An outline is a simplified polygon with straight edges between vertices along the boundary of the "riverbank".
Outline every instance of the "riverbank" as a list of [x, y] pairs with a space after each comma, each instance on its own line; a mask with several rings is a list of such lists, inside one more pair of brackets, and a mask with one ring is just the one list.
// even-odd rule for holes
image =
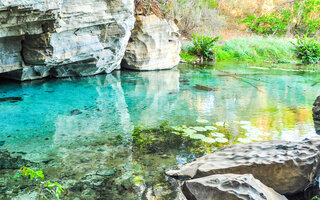
[[[289, 63], [294, 64], [299, 62], [296, 57], [294, 50], [294, 45], [289, 42], [296, 40], [288, 38], [267, 37], [257, 36], [252, 37], [246, 37], [234, 38], [227, 41], [219, 45], [217, 49], [216, 58], [217, 61], [233, 61], [262, 62], [267, 62], [279, 64], [284, 63]], [[182, 51], [180, 55], [182, 59], [188, 62], [194, 62], [199, 58], [187, 52], [188, 46], [188, 43], [182, 47]]]

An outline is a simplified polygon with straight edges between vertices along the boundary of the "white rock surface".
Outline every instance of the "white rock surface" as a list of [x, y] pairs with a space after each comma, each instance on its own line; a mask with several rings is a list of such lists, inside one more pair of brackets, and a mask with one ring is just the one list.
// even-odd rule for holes
[[2, 0], [0, 3], [0, 75], [20, 80], [27, 80], [41, 78], [48, 76], [58, 77], [75, 76], [85, 76], [103, 73], [109, 73], [119, 67], [134, 25], [134, 0], [81, 0], [77, 1], [71, 0]]
[[139, 14], [136, 18], [135, 28], [132, 32], [131, 38], [126, 50], [125, 56], [122, 65], [125, 68], [142, 71], [147, 70], [155, 70], [170, 69], [174, 67], [179, 64], [180, 60], [180, 56], [179, 55], [181, 47], [181, 44], [178, 38], [179, 38], [178, 28], [173, 22], [171, 23], [164, 19], [161, 19], [155, 15], [144, 16]]

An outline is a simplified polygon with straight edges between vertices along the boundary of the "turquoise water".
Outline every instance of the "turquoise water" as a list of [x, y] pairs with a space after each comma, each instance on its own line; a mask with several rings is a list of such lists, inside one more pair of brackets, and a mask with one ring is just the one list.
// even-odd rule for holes
[[[156, 155], [133, 152], [132, 147], [132, 132], [134, 125], [141, 124], [147, 127], [156, 127], [167, 120], [170, 125], [197, 125], [199, 120], [205, 120], [207, 124], [225, 123], [229, 125], [231, 133], [235, 136], [241, 131], [232, 124], [239, 123], [246, 124], [245, 135], [239, 142], [245, 142], [276, 139], [293, 141], [316, 136], [311, 115], [312, 103], [320, 93], [320, 73], [310, 67], [302, 71], [298, 66], [268, 66], [256, 64], [237, 64], [221, 63], [216, 65], [202, 68], [189, 65], [181, 65], [176, 69], [165, 71], [143, 72], [119, 71], [112, 74], [81, 78], [31, 81], [22, 83], [0, 80], [0, 97], [22, 97], [23, 101], [13, 102], [0, 102], [0, 145], [0, 149], [6, 149], [14, 156], [18, 156], [35, 163], [48, 163], [41, 166], [48, 177], [59, 180], [71, 189], [64, 199], [86, 198], [91, 199], [150, 199], [152, 195], [162, 197], [168, 195], [173, 199], [180, 198], [174, 183], [164, 186], [169, 180], [161, 173], [169, 166], [184, 164], [190, 156], [182, 147], [168, 151], [164, 149]], [[114, 170], [111, 177], [97, 177], [101, 171]], [[140, 179], [145, 181], [136, 181], [133, 190], [125, 180]], [[78, 191], [73, 187], [75, 183], [89, 186]], [[2, 195], [2, 199], [10, 199], [14, 193]], [[93, 186], [96, 181], [103, 185], [98, 189]], [[7, 183], [3, 187], [10, 188], [11, 184]], [[14, 170], [5, 171], [12, 174]], [[77, 109], [76, 115], [71, 113]]]

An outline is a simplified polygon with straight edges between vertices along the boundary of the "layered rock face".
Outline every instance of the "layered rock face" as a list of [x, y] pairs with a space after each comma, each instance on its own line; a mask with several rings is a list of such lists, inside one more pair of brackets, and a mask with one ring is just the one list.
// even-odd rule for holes
[[181, 44], [178, 38], [179, 38], [178, 28], [175, 24], [168, 21], [160, 18], [155, 15], [143, 16], [145, 15], [136, 15], [136, 21], [134, 30], [132, 31], [132, 35], [126, 51], [124, 59], [122, 65], [125, 68], [136, 70], [153, 70], [170, 69], [176, 66], [180, 61], [180, 57], [179, 55], [181, 47]]
[[109, 73], [120, 66], [134, 23], [134, 0], [81, 0], [77, 1], [69, 0], [24, 0], [18, 1], [2, 0], [0, 3], [0, 76], [3, 76], [20, 80], [29, 80], [51, 76], [55, 77], [84, 76], [93, 75], [101, 73]]
[[320, 153], [316, 146], [304, 142], [296, 143], [277, 141], [271, 141], [269, 142], [264, 142], [248, 144], [241, 144], [227, 147], [217, 152], [198, 159], [192, 163], [185, 165], [179, 170], [168, 171], [167, 174], [171, 176], [182, 177], [199, 178], [217, 174], [226, 174], [230, 173], [237, 174], [251, 174], [267, 186], [272, 188], [279, 193], [287, 195], [294, 194], [301, 192], [317, 181], [317, 177], [319, 177], [319, 171]]
[[316, 132], [319, 136], [320, 134], [320, 96], [318, 97], [317, 98], [313, 105], [314, 105], [312, 112], [313, 110], [313, 116]]
[[250, 199], [259, 200], [286, 200], [287, 198], [275, 192], [273, 189], [266, 186], [256, 179], [250, 174], [239, 175], [235, 174], [226, 174], [222, 175], [214, 175], [206, 177], [190, 180], [185, 182], [183, 186], [183, 192], [186, 196], [188, 200], [202, 200], [206, 199], [215, 200], [252, 200]]

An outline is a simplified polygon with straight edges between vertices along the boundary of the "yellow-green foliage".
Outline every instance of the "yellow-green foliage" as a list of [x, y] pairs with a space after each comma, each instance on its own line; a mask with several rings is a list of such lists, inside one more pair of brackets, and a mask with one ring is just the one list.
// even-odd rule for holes
[[282, 38], [257, 37], [249, 37], [247, 38], [236, 38], [226, 42], [223, 46], [218, 49], [216, 56], [217, 61], [268, 61], [276, 63], [290, 63], [296, 61], [295, 47], [290, 43], [290, 40]]

